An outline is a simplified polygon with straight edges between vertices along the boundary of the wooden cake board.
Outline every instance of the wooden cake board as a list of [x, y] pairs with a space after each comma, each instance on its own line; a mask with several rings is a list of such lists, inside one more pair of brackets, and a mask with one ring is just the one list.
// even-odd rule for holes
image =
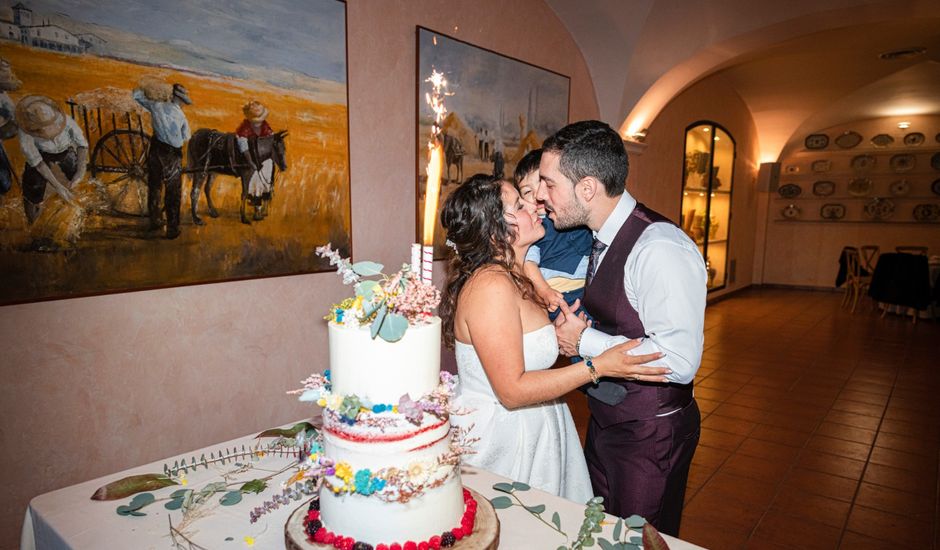
[[[455, 543], [451, 548], [455, 550], [494, 550], [498, 548], [500, 525], [495, 510], [487, 499], [472, 489], [465, 487], [472, 495], [477, 502], [477, 512], [473, 532]], [[324, 545], [308, 541], [304, 529], [303, 523], [308, 511], [309, 503], [312, 499], [308, 499], [291, 514], [285, 526], [285, 543], [287, 550], [327, 550], [334, 549], [333, 545]]]

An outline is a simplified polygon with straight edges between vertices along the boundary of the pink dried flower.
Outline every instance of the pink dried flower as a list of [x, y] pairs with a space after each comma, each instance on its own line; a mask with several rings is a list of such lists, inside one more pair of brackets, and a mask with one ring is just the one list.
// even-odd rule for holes
[[411, 325], [424, 320], [440, 302], [440, 291], [432, 285], [415, 279], [409, 279], [403, 291], [396, 295], [389, 297], [388, 302], [390, 309], [406, 317]]

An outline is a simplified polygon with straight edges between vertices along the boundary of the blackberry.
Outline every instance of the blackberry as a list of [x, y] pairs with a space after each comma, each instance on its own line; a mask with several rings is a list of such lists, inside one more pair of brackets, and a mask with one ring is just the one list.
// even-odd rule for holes
[[363, 542], [356, 542], [354, 546], [353, 545], [353, 550], [373, 550], [373, 546], [367, 543]]
[[315, 498], [310, 501], [309, 508], [309, 510], [314, 510], [318, 511], [320, 510], [320, 506], [319, 499]]
[[308, 535], [313, 536], [322, 526], [322, 522], [318, 520], [315, 520], [307, 522], [306, 527], [306, 531]]
[[456, 538], [451, 531], [446, 531], [441, 536], [441, 547], [452, 547], [456, 542]]

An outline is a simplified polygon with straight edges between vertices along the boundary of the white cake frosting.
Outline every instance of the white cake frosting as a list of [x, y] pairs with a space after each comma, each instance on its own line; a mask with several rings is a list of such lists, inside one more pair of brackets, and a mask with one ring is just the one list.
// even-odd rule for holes
[[[451, 452], [451, 425], [447, 415], [425, 414], [417, 424], [409, 422], [398, 412], [361, 413], [356, 423], [348, 424], [334, 411], [324, 410], [323, 437], [323, 453], [337, 464], [346, 463], [355, 471], [366, 469], [374, 472], [390, 468], [411, 472], [426, 488], [414, 495], [401, 495], [390, 501], [386, 495], [345, 492], [333, 493], [327, 485], [321, 490], [320, 511], [323, 526], [334, 533], [374, 545], [426, 540], [460, 525], [464, 504], [458, 463], [439, 464], [439, 459]], [[375, 404], [397, 404], [405, 393], [414, 401], [433, 392], [440, 384], [440, 348], [441, 320], [435, 317], [428, 324], [409, 327], [401, 340], [391, 343], [378, 338], [372, 339], [368, 327], [350, 327], [329, 323], [331, 393], [335, 395], [354, 395]], [[365, 420], [380, 420], [376, 425]]]

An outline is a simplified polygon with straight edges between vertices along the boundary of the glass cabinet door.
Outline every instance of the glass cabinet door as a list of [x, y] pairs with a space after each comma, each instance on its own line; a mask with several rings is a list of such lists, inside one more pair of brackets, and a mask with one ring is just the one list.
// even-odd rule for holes
[[711, 122], [702, 122], [691, 125], [686, 131], [680, 226], [695, 241], [706, 261], [709, 291], [724, 288], [727, 280], [727, 268], [730, 233], [731, 205], [731, 196], [735, 155], [735, 143], [731, 135], [721, 127]]

